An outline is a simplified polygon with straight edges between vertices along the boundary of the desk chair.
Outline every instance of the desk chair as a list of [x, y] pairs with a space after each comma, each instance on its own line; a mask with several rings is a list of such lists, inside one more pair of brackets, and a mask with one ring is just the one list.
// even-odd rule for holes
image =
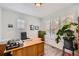
[[0, 56], [3, 56], [4, 54], [5, 48], [6, 50], [6, 45], [4, 44], [0, 44]]

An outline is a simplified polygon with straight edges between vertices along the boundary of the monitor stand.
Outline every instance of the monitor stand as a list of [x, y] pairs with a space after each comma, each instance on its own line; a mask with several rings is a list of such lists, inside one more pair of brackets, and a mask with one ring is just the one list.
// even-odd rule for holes
[[24, 42], [32, 41], [32, 39], [27, 39], [25, 40], [21, 40]]

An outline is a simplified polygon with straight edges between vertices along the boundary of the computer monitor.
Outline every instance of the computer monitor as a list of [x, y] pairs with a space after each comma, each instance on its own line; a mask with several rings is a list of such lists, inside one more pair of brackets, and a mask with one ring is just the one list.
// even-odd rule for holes
[[26, 40], [27, 38], [27, 33], [25, 32], [21, 32], [21, 40]]

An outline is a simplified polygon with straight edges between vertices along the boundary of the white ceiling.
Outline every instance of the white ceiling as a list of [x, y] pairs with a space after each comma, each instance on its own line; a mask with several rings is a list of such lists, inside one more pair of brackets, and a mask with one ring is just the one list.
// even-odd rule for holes
[[32, 3], [0, 3], [0, 7], [6, 8], [16, 11], [30, 15], [38, 17], [43, 17], [51, 14], [58, 11], [63, 9], [66, 8], [70, 7], [71, 6], [75, 4], [69, 3], [43, 3], [42, 6], [37, 8], [38, 7], [34, 7], [36, 6]]

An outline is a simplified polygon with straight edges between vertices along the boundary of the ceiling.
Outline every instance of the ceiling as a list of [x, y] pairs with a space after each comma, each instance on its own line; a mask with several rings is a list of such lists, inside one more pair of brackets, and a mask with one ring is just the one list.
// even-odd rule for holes
[[34, 16], [38, 17], [42, 17], [47, 16], [51, 14], [56, 12], [65, 8], [67, 8], [74, 5], [75, 4], [69, 3], [43, 3], [41, 7], [35, 7], [34, 3], [0, 3], [0, 7], [9, 9], [23, 13]]

